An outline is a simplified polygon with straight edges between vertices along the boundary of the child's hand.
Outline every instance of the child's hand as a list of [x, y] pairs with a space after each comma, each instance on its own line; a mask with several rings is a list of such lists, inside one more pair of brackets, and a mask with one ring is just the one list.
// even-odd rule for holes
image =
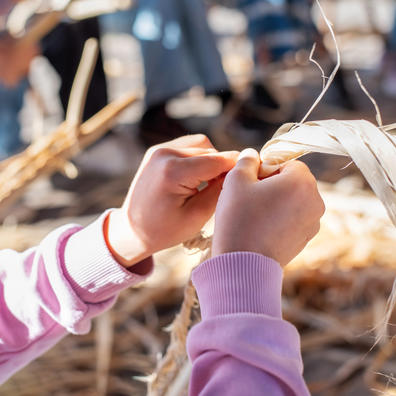
[[316, 181], [306, 165], [298, 161], [288, 163], [282, 167], [279, 173], [260, 181], [257, 176], [260, 163], [259, 155], [255, 150], [249, 149], [241, 153], [239, 161], [232, 171], [226, 177], [216, 210], [215, 221], [215, 229], [212, 252], [213, 256], [229, 252], [240, 251], [250, 251], [262, 254], [274, 259], [284, 266], [299, 253], [316, 234], [320, 227], [319, 220], [325, 209], [324, 204], [318, 192]]
[[[238, 156], [238, 152], [226, 152], [220, 153], [215, 150], [207, 137], [203, 135], [190, 135], [154, 147], [148, 150], [136, 175], [122, 208], [114, 211], [109, 215], [108, 232], [108, 241], [119, 262], [127, 267], [158, 251], [175, 245], [185, 241], [195, 236], [209, 219], [214, 212], [224, 179], [224, 174], [234, 167]], [[202, 192], [197, 189], [206, 180], [209, 184]]]

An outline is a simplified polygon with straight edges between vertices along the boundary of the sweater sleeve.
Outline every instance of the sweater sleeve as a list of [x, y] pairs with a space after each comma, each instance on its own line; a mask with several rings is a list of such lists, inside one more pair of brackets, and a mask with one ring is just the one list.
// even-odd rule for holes
[[36, 247], [20, 253], [10, 250], [0, 251], [0, 380], [1, 384], [14, 373], [54, 345], [68, 332], [76, 334], [84, 334], [90, 330], [91, 319], [111, 307], [120, 291], [144, 279], [152, 270], [153, 265], [151, 257], [139, 264], [139, 275], [134, 273], [132, 266], [130, 271], [118, 264], [109, 251], [104, 238], [103, 225], [108, 213], [104, 213], [100, 218], [85, 228], [75, 225], [67, 225], [52, 232]]
[[302, 375], [303, 367], [300, 349], [300, 342], [298, 333], [294, 326], [281, 318], [281, 297], [282, 271], [278, 263], [259, 254], [244, 252], [236, 252], [219, 256], [206, 261], [194, 270], [192, 279], [196, 288], [201, 307], [202, 321], [191, 329], [187, 343], [188, 354], [193, 365], [189, 396], [208, 396], [224, 394], [230, 396], [239, 395], [303, 396], [310, 395]]

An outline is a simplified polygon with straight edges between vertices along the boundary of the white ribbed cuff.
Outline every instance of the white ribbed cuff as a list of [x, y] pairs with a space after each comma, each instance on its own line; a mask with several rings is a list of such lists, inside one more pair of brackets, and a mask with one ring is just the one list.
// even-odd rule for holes
[[73, 288], [82, 300], [88, 303], [96, 303], [104, 301], [108, 299], [124, 289], [143, 280], [152, 272], [153, 264], [151, 257], [144, 260], [147, 264], [147, 273], [140, 275], [133, 273], [133, 265], [129, 270], [120, 265], [115, 259], [108, 248], [103, 233], [103, 228], [104, 222], [110, 211], [107, 211], [91, 224], [72, 235], [66, 243], [64, 259], [64, 269], [65, 275]]

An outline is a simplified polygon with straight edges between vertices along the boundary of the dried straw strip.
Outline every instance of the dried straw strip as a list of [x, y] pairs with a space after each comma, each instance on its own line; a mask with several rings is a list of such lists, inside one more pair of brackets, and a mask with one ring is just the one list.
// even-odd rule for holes
[[396, 169], [393, 164], [396, 157], [396, 138], [367, 121], [361, 120], [345, 121], [325, 120], [303, 124], [293, 130], [277, 137], [268, 142], [261, 151], [260, 155], [263, 163], [279, 167], [286, 162], [311, 152], [315, 152], [347, 156], [357, 165], [376, 194], [381, 200], [394, 224], [396, 225]]
[[379, 107], [377, 103], [373, 97], [369, 92], [363, 83], [357, 71], [355, 71], [355, 75], [360, 86], [360, 87], [362, 90], [370, 100], [374, 106], [374, 107], [376, 111], [376, 119], [379, 127], [382, 128], [383, 128], [383, 123], [381, 113]]
[[[52, 134], [43, 137], [29, 147], [22, 153], [16, 156], [6, 160], [6, 164], [0, 174], [0, 213], [4, 213], [11, 204], [22, 195], [28, 185], [41, 176], [52, 173], [59, 168], [59, 160], [63, 161], [71, 157], [76, 154], [77, 143], [70, 134], [66, 124], [62, 123]], [[128, 107], [132, 104], [136, 102], [137, 98], [134, 94], [129, 94], [124, 97], [119, 99], [108, 105], [90, 119], [81, 125], [78, 137], [78, 148], [82, 149], [88, 146], [104, 135], [114, 123], [117, 116]], [[0, 162], [0, 169], [2, 165]]]
[[[158, 364], [156, 371], [153, 375], [152, 380], [149, 384], [149, 396], [164, 396], [171, 395], [170, 390], [175, 388], [179, 389], [185, 378], [185, 375], [188, 371], [188, 365], [185, 342], [187, 337], [188, 331], [192, 323], [191, 317], [194, 305], [198, 307], [198, 301], [196, 295], [195, 289], [190, 279], [185, 289], [184, 298], [180, 312], [169, 327], [171, 330], [171, 341], [165, 355]], [[197, 236], [183, 243], [185, 248], [192, 251], [197, 250], [203, 252], [200, 262], [204, 261], [211, 255], [211, 237], [206, 237], [204, 233], [200, 232]]]
[[[338, 45], [333, 28], [332, 29], [332, 24], [327, 17], [319, 1], [320, 0], [316, 0], [316, 3], [323, 18], [329, 30], [333, 40], [336, 50], [336, 64], [332, 72], [328, 78], [327, 82], [324, 86], [321, 92], [311, 107], [300, 122], [302, 125], [308, 118], [313, 111], [320, 102], [330, 87], [340, 67], [341, 63], [341, 58], [340, 51]], [[323, 70], [317, 62], [312, 60], [313, 52], [315, 48], [314, 46], [310, 56], [310, 60], [314, 62], [322, 71], [322, 76], [324, 75]]]
[[108, 387], [110, 369], [114, 336], [114, 326], [111, 310], [102, 315], [97, 319], [96, 344], [97, 360], [96, 373], [97, 395], [100, 396], [106, 396]]
[[160, 361], [152, 380], [149, 384], [148, 395], [151, 396], [165, 396], [169, 388], [175, 379], [178, 373], [186, 363], [186, 342], [188, 330], [192, 322], [191, 317], [192, 309], [197, 300], [195, 290], [191, 280], [190, 280], [185, 289], [183, 302], [179, 313], [169, 328], [171, 329], [171, 339], [170, 344], [163, 359]]

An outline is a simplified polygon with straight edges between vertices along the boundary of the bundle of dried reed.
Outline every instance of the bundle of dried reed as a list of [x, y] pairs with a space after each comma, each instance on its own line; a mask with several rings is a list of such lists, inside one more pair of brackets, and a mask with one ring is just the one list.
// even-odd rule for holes
[[96, 39], [91, 39], [86, 42], [79, 68], [77, 72], [70, 97], [66, 119], [57, 129], [48, 135], [41, 137], [30, 145], [25, 151], [0, 163], [0, 214], [4, 215], [11, 204], [23, 193], [27, 186], [39, 177], [60, 170], [64, 172], [68, 177], [76, 177], [78, 172], [72, 163], [68, 162], [69, 159], [104, 135], [111, 127], [120, 113], [136, 101], [137, 97], [133, 94], [129, 94], [111, 103], [84, 123], [82, 123], [82, 116], [87, 92], [93, 69], [96, 63], [98, 48]]
[[[336, 393], [343, 383], [352, 384], [355, 377], [363, 385], [363, 376], [367, 383], [364, 394], [371, 388], [382, 389], [374, 372], [395, 373], [395, 360], [388, 353], [393, 350], [387, 342], [368, 353], [376, 334], [366, 332], [375, 327], [381, 317], [396, 271], [394, 248], [396, 241], [396, 231], [379, 200], [370, 192], [353, 189], [347, 192], [345, 186], [353, 184], [349, 179], [334, 185], [320, 184], [320, 191], [327, 205], [327, 211], [323, 219], [320, 233], [286, 269], [284, 283], [284, 316], [298, 327], [302, 336], [302, 349], [307, 366], [308, 383], [312, 391], [321, 394], [327, 389]], [[149, 374], [154, 369], [157, 357], [169, 342], [169, 335], [161, 330], [169, 324], [183, 297], [182, 286], [188, 278], [190, 270], [199, 260], [199, 254], [186, 257], [182, 247], [161, 253], [156, 259], [159, 264], [156, 272], [145, 286], [124, 292], [111, 314], [102, 318], [91, 334], [81, 337], [70, 336], [59, 345], [11, 379], [2, 389], [5, 394], [17, 395], [50, 394], [55, 396], [113, 394], [125, 395], [145, 394], [144, 385], [131, 377]], [[45, 233], [69, 219], [56, 222], [2, 229], [0, 240], [13, 238], [13, 246], [5, 240], [3, 245], [26, 250], [26, 234], [30, 239], [30, 245], [37, 244]], [[180, 365], [166, 393], [173, 396], [182, 395], [188, 380], [190, 367], [177, 349]], [[89, 218], [71, 220], [81, 224], [89, 222]], [[324, 368], [321, 374], [314, 370], [312, 366]], [[331, 371], [324, 370], [330, 364], [336, 367]], [[184, 346], [185, 332], [178, 345]], [[321, 364], [316, 363], [319, 355]]]
[[264, 171], [269, 165], [271, 170], [290, 160], [298, 158], [308, 153], [315, 152], [347, 156], [358, 166], [375, 193], [385, 206], [392, 221], [396, 226], [396, 169], [393, 162], [396, 157], [396, 137], [367, 121], [363, 120], [346, 121], [324, 120], [297, 125], [284, 125], [274, 137], [263, 148], [260, 154]]

